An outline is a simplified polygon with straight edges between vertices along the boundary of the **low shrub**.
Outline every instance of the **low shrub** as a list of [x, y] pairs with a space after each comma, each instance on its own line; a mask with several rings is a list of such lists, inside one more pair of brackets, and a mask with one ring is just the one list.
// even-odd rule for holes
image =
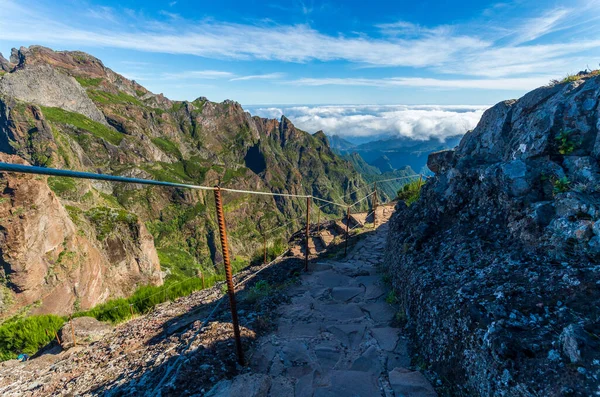
[[418, 200], [420, 196], [421, 191], [423, 184], [424, 184], [422, 180], [416, 180], [406, 184], [398, 191], [397, 196], [398, 199], [407, 202], [405, 203], [409, 206]]

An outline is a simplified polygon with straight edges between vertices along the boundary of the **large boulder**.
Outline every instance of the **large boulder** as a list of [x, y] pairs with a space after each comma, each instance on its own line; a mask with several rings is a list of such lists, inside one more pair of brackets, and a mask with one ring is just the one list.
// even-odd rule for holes
[[[78, 317], [72, 319], [65, 323], [58, 332], [62, 348], [67, 349], [76, 345], [86, 345], [98, 341], [105, 335], [112, 331], [113, 327], [108, 324], [99, 321], [92, 317]], [[75, 337], [75, 344], [73, 338], [73, 337]]]

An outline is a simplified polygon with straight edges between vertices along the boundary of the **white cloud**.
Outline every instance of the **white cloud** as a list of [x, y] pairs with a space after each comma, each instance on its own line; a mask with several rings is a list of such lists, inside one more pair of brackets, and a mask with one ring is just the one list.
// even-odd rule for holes
[[164, 73], [158, 76], [159, 79], [172, 80], [201, 79], [211, 79], [230, 78], [236, 76], [233, 73], [225, 71], [209, 70], [195, 70], [190, 71], [186, 71], [173, 73]]
[[353, 86], [392, 87], [406, 86], [411, 87], [423, 87], [445, 89], [455, 88], [466, 89], [522, 90], [536, 88], [549, 82], [553, 76], [548, 75], [532, 78], [515, 78], [493, 79], [455, 79], [411, 78], [397, 77], [376, 79], [362, 78], [305, 78], [290, 81], [286, 83], [301, 86], [317, 86], [330, 85]]
[[274, 80], [283, 78], [286, 74], [277, 72], [276, 73], [272, 73], [255, 75], [250, 75], [232, 78], [230, 81], [236, 81], [257, 80]]
[[472, 106], [468, 105], [450, 106], [423, 105], [419, 106], [395, 105], [380, 106], [375, 105], [349, 105], [345, 106], [305, 106], [283, 107], [249, 107], [250, 112], [263, 117], [278, 118], [285, 114], [297, 127], [310, 132], [322, 130], [329, 135], [337, 135], [349, 137], [360, 137], [385, 135], [409, 137], [418, 140], [423, 140], [433, 137], [444, 138], [461, 134], [475, 127], [487, 106]]
[[480, 32], [458, 33], [465, 30], [465, 25], [425, 27], [402, 21], [377, 26], [385, 34], [381, 37], [373, 37], [361, 33], [354, 35], [330, 35], [322, 33], [306, 25], [250, 24], [225, 23], [212, 20], [193, 21], [180, 18], [175, 25], [145, 18], [135, 13], [127, 15], [127, 20], [115, 10], [103, 7], [95, 11], [96, 20], [99, 16], [106, 22], [102, 25], [70, 20], [65, 16], [53, 14], [40, 6], [33, 7], [24, 2], [4, 0], [0, 12], [0, 36], [5, 40], [52, 43], [64, 46], [103, 46], [161, 53], [188, 54], [220, 59], [263, 60], [290, 62], [327, 61], [342, 60], [361, 65], [427, 68], [442, 73], [494, 77], [528, 73], [565, 73], [565, 66], [581, 64], [583, 51], [600, 50], [600, 41], [590, 32], [583, 38], [542, 45], [525, 44], [540, 37], [572, 25], [578, 16], [594, 26], [594, 18], [585, 18], [578, 7], [554, 9], [537, 18], [523, 20], [507, 29], [511, 32], [512, 42], [498, 45], [497, 40], [506, 39], [506, 33], [495, 36], [488, 34], [492, 29], [484, 29]]
[[[596, 65], [595, 57], [600, 56], [600, 16], [598, 0], [575, 1], [571, 6], [551, 9], [533, 18], [490, 20], [477, 31], [467, 24], [444, 25], [428, 27], [402, 21], [376, 25], [379, 34], [369, 35], [361, 32], [349, 34], [324, 34], [306, 24], [284, 25], [268, 22], [248, 24], [219, 22], [211, 19], [193, 20], [177, 17], [177, 23], [151, 19], [138, 12], [102, 7], [80, 10], [65, 7], [59, 15], [51, 4], [40, 2], [35, 4], [28, 0], [0, 0], [0, 37], [5, 41], [40, 43], [65, 47], [107, 47], [173, 54], [188, 54], [211, 58], [233, 60], [260, 60], [303, 63], [313, 61], [327, 62], [341, 60], [359, 66], [420, 68], [425, 71], [422, 78], [400, 77], [385, 79], [296, 79], [291, 84], [324, 85], [345, 84], [384, 87], [405, 86], [442, 88], [529, 89], [570, 72], [577, 72], [588, 64]], [[226, 72], [207, 74], [183, 72], [169, 74], [167, 78], [228, 78], [235, 81], [258, 79], [280, 79], [274, 74], [239, 76]], [[432, 73], [467, 77], [449, 79], [431, 78]], [[582, 32], [579, 37], [555, 36], [566, 32]], [[552, 35], [552, 39], [542, 45], [538, 39]], [[301, 8], [308, 10], [303, 3], [298, 3]]]

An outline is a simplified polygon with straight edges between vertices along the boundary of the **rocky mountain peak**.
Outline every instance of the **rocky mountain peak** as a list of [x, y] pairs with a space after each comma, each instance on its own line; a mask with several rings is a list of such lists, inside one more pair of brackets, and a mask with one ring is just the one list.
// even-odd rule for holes
[[14, 65], [10, 63], [7, 59], [3, 57], [2, 53], [0, 53], [0, 71], [7, 72], [11, 71], [14, 67]]

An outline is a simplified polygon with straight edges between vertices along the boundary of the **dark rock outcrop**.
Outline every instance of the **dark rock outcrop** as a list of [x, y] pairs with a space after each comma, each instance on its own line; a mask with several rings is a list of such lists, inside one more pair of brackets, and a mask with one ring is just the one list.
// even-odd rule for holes
[[436, 174], [424, 187], [419, 200], [410, 207], [400, 205], [391, 225], [387, 249], [387, 262], [420, 353], [457, 393], [482, 396], [593, 395], [600, 384], [599, 317], [600, 292], [598, 260], [600, 256], [600, 175], [598, 161], [600, 157], [600, 75], [585, 75], [578, 81], [540, 88], [519, 99], [500, 103], [487, 111], [476, 128], [465, 136], [456, 150], [431, 154], [429, 165]]

